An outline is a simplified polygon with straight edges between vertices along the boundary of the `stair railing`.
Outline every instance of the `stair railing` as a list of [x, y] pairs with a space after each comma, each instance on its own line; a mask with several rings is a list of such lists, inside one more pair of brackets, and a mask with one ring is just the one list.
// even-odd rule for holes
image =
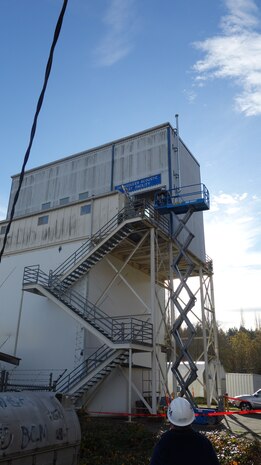
[[65, 289], [62, 282], [55, 281], [55, 287], [49, 279], [49, 275], [40, 270], [39, 264], [33, 266], [25, 267], [24, 272], [23, 285], [32, 284], [39, 284], [51, 293], [55, 297], [87, 322], [93, 327], [103, 334], [114, 343], [138, 343], [151, 345], [152, 341], [152, 324], [148, 322], [132, 317], [110, 317], [99, 308], [76, 291]]
[[107, 345], [103, 345], [89, 357], [62, 378], [59, 381], [56, 385], [56, 391], [65, 392], [69, 392], [72, 387], [74, 386], [88, 375], [104, 362], [112, 356], [117, 351], [114, 349], [110, 349]]
[[58, 278], [65, 274], [70, 269], [93, 249], [107, 236], [126, 220], [138, 217], [144, 219], [146, 219], [158, 227], [160, 227], [165, 233], [170, 234], [169, 221], [166, 217], [159, 215], [154, 208], [152, 203], [148, 202], [144, 199], [132, 203], [134, 204], [127, 206], [120, 210], [119, 213], [112, 218], [101, 228], [95, 233], [83, 244], [74, 252], [60, 265], [55, 270], [49, 271], [52, 279]]

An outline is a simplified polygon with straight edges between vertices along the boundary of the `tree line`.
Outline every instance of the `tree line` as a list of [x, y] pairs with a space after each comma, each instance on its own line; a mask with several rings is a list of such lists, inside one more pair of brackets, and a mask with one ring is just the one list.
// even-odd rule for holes
[[[248, 329], [241, 325], [239, 329], [235, 328], [231, 328], [225, 331], [221, 328], [218, 328], [218, 341], [220, 361], [226, 372], [245, 373], [252, 373], [261, 374], [261, 330], [260, 326], [255, 329]], [[189, 352], [194, 360], [198, 360], [203, 352], [203, 345], [202, 328], [200, 324], [195, 325], [195, 334], [192, 342], [189, 348]], [[188, 332], [187, 328], [181, 328], [179, 333], [182, 340], [186, 341], [188, 337]]]
[[251, 373], [261, 374], [261, 329], [249, 330], [242, 326], [238, 329], [234, 328], [224, 331], [221, 329], [218, 330], [219, 352], [220, 360], [226, 372]]

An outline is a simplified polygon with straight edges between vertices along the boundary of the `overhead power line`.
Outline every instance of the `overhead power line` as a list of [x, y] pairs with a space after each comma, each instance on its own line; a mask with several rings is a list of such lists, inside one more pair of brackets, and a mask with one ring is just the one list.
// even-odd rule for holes
[[28, 161], [36, 130], [38, 117], [42, 106], [45, 94], [46, 89], [52, 66], [54, 51], [59, 37], [68, 0], [63, 0], [63, 4], [56, 26], [51, 47], [50, 49], [48, 61], [46, 67], [44, 81], [43, 85], [42, 90], [39, 97], [34, 117], [30, 135], [29, 144], [25, 154], [23, 163], [21, 171], [19, 177], [18, 187], [14, 197], [9, 221], [7, 225], [3, 242], [2, 248], [0, 252], [0, 263], [7, 241], [8, 233], [9, 233], [14, 216], [16, 206], [19, 196], [22, 184], [24, 178], [25, 168]]

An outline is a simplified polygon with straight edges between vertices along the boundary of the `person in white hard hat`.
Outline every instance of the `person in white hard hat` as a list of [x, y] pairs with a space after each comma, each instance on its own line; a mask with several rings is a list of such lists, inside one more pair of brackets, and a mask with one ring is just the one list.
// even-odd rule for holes
[[195, 418], [194, 410], [188, 401], [184, 398], [178, 397], [171, 402], [167, 411], [167, 417], [172, 425], [171, 429], [163, 434], [154, 449], [150, 464], [153, 465], [220, 465], [215, 451], [210, 441], [202, 434], [192, 429], [191, 425]]

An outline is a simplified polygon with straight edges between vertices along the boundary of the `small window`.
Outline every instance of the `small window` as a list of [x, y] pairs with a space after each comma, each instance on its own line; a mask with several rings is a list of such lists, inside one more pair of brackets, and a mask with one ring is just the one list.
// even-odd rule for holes
[[38, 218], [38, 225], [43, 225], [48, 224], [49, 216], [47, 215], [43, 216], [42, 216]]
[[43, 203], [42, 206], [42, 210], [45, 210], [50, 208], [51, 206], [51, 202], [45, 202], [47, 203]]
[[91, 204], [89, 204], [81, 206], [80, 212], [80, 216], [81, 215], [89, 214], [91, 211]]
[[88, 191], [84, 192], [79, 194], [79, 200], [84, 200], [88, 198], [89, 196]]
[[6, 232], [7, 226], [1, 226], [0, 233], [2, 235], [4, 235]]
[[69, 197], [64, 197], [66, 198], [61, 198], [59, 203], [61, 204], [59, 205], [64, 205], [69, 203]]

